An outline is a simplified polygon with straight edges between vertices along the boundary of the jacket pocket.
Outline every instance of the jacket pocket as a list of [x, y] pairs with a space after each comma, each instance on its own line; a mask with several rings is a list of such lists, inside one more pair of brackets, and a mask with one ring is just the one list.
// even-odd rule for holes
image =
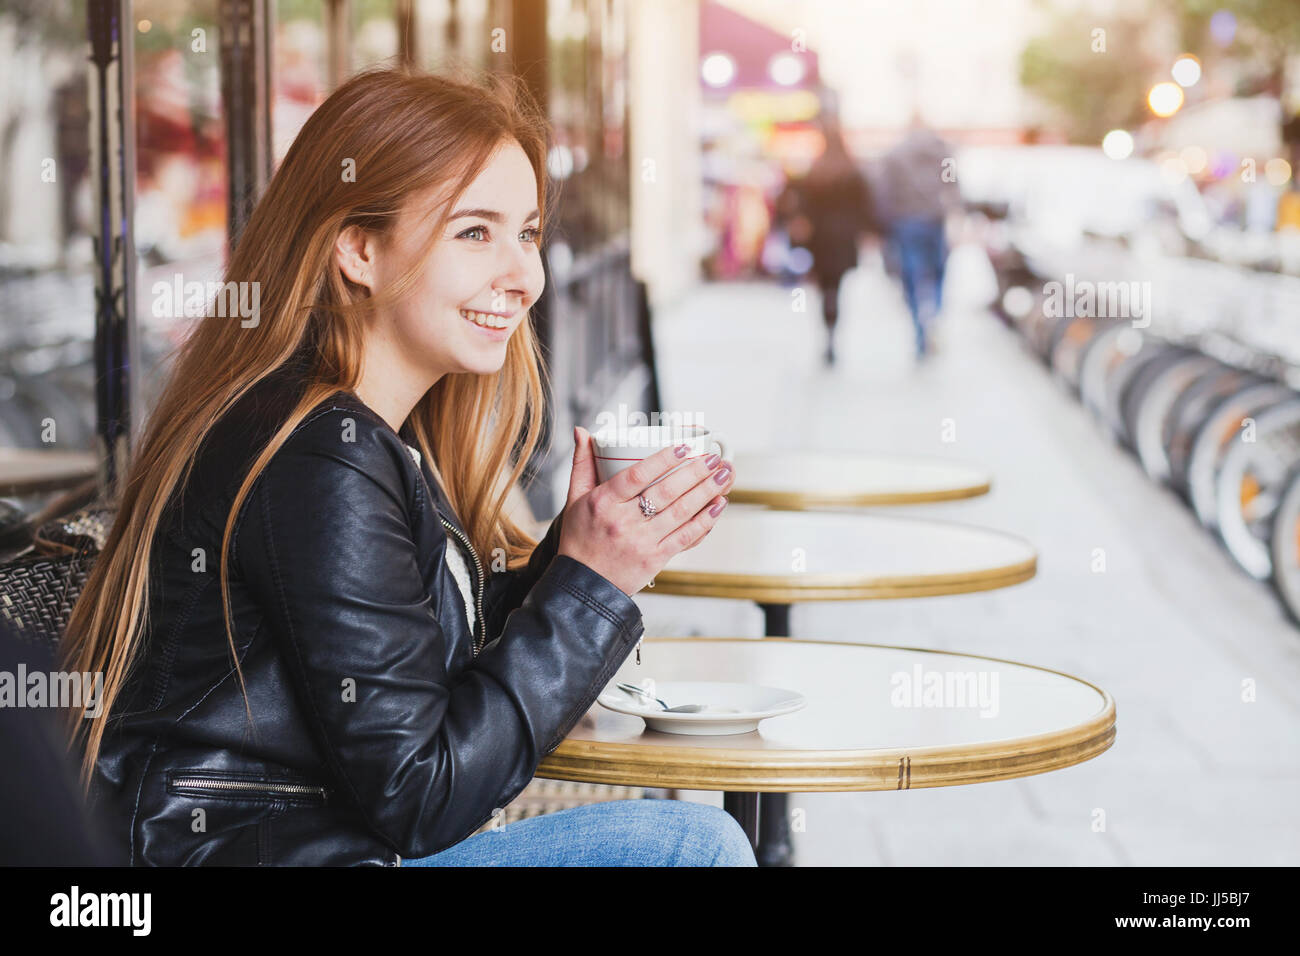
[[330, 789], [298, 778], [270, 779], [258, 774], [197, 769], [191, 770], [181, 769], [167, 772], [167, 792], [173, 795], [238, 800], [260, 803], [323, 806], [329, 803]]

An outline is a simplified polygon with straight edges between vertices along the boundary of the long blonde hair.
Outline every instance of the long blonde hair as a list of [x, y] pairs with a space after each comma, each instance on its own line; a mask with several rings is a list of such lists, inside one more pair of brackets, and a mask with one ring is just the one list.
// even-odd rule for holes
[[[547, 124], [535, 101], [516, 77], [462, 70], [456, 79], [400, 68], [367, 71], [341, 84], [307, 120], [250, 217], [226, 270], [226, 281], [260, 283], [260, 318], [255, 327], [245, 329], [239, 319], [205, 316], [183, 344], [124, 481], [116, 518], [71, 616], [61, 650], [61, 666], [73, 672], [103, 672], [100, 719], [85, 720], [87, 707], [70, 711], [68, 731], [72, 746], [81, 746], [81, 781], [88, 790], [107, 721], [147, 632], [151, 546], [169, 502], [180, 496], [196, 453], [209, 430], [250, 388], [297, 355], [310, 355], [305, 393], [244, 476], [226, 520], [221, 546], [220, 581], [227, 636], [242, 691], [244, 687], [230, 624], [228, 553], [235, 517], [259, 474], [296, 426], [316, 404], [340, 389], [354, 391], [359, 381], [364, 316], [381, 302], [344, 277], [332, 258], [336, 239], [351, 224], [386, 237], [408, 199], [422, 190], [458, 198], [502, 142], [518, 142], [534, 168], [540, 209], [548, 211], [546, 182]], [[504, 513], [505, 503], [540, 439], [548, 384], [530, 317], [511, 335], [502, 371], [491, 375], [445, 374], [412, 410], [407, 424], [479, 554], [502, 549], [509, 569], [526, 561], [537, 541]], [[422, 266], [423, 255], [392, 289], [392, 299], [408, 293]], [[438, 240], [453, 204], [448, 202], [424, 252]], [[342, 175], [350, 162], [356, 175]]]

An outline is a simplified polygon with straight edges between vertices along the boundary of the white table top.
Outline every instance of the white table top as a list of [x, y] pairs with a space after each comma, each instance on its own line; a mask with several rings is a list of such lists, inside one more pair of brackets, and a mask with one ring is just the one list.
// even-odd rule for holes
[[703, 680], [753, 683], [795, 690], [809, 698], [805, 710], [763, 721], [753, 733], [724, 736], [685, 736], [648, 731], [639, 717], [616, 713], [596, 704], [538, 770], [540, 776], [600, 783], [745, 791], [879, 790], [954, 785], [1023, 776], [1072, 765], [1102, 753], [1115, 738], [1115, 705], [1108, 693], [1078, 678], [1029, 665], [976, 656], [859, 643], [772, 639], [677, 638], [644, 640], [641, 666], [630, 656], [611, 680]]
[[1027, 541], [1006, 533], [949, 522], [857, 512], [779, 511], [751, 505], [729, 505], [711, 532], [699, 545], [674, 557], [645, 592], [743, 598], [780, 603], [814, 600], [854, 600], [958, 593], [1006, 586], [1031, 578], [1036, 570], [1036, 551]]
[[736, 482], [728, 497], [734, 502], [761, 504], [782, 508], [797, 509], [822, 506], [869, 506], [920, 503], [971, 497], [988, 493], [992, 480], [990, 472], [968, 464], [943, 459], [846, 452], [812, 451], [757, 452], [738, 453], [731, 458], [736, 470]]

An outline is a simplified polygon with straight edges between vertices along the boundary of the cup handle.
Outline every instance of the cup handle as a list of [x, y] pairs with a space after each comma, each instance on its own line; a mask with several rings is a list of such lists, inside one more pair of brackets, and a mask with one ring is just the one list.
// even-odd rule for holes
[[728, 443], [722, 437], [715, 434], [712, 438], [713, 445], [717, 446], [713, 453], [717, 453], [722, 461], [730, 458]]

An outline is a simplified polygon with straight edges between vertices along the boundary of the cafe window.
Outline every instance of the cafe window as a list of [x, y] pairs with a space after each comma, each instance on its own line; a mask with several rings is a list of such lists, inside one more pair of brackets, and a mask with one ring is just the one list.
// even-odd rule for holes
[[351, 65], [353, 70], [357, 71], [389, 61], [395, 64], [399, 55], [400, 37], [398, 15], [399, 0], [351, 0]]
[[498, 56], [492, 49], [493, 29], [502, 29], [501, 40], [508, 43], [508, 22], [504, 16], [509, 10], [504, 2], [488, 0], [416, 0], [417, 44], [415, 61], [425, 69], [436, 72], [449, 58], [483, 70], [495, 67]]
[[[194, 319], [184, 314], [182, 302], [155, 300], [154, 287], [173, 286], [177, 274], [186, 282], [220, 280], [225, 264], [227, 229], [227, 173], [220, 77], [220, 39], [217, 23], [217, 0], [193, 0], [182, 5], [161, 0], [138, 0], [133, 4], [136, 141], [135, 202], [133, 224], [137, 261], [135, 308], [141, 355], [134, 387], [143, 389], [145, 408], [152, 407], [166, 371], [167, 354], [184, 339]], [[93, 323], [87, 324], [86, 335], [93, 335]]]
[[90, 170], [86, 16], [83, 4], [23, 5], [0, 8], [0, 60], [6, 64], [5, 95], [0, 102], [0, 447], [72, 450], [90, 450], [94, 440], [94, 399], [93, 395], [94, 263], [90, 235], [95, 213]]
[[555, 132], [549, 167], [564, 196], [556, 231], [575, 252], [600, 245], [628, 231], [628, 174], [626, 150], [626, 3], [622, 0], [549, 0], [547, 11], [550, 117]]
[[332, 54], [328, 19], [329, 5], [321, 0], [277, 0], [275, 7], [272, 112], [273, 161], [277, 167], [304, 123], [331, 91], [330, 60]]

